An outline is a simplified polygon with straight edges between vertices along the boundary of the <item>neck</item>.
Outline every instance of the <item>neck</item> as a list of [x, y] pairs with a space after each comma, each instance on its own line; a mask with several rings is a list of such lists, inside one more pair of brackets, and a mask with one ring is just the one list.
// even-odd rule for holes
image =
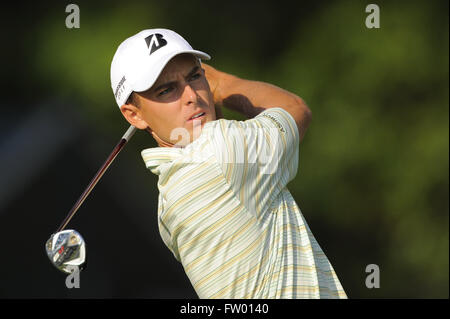
[[157, 143], [159, 147], [174, 147], [175, 145], [171, 143], [167, 142], [162, 139], [154, 132], [149, 128], [145, 129], [151, 134]]

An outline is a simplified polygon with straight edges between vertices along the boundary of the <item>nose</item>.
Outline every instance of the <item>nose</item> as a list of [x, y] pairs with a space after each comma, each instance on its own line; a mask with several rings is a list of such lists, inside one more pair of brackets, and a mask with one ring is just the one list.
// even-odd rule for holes
[[184, 90], [182, 96], [184, 104], [187, 105], [195, 103], [197, 103], [198, 96], [197, 95], [196, 91], [193, 89], [189, 83], [187, 83], [184, 88]]

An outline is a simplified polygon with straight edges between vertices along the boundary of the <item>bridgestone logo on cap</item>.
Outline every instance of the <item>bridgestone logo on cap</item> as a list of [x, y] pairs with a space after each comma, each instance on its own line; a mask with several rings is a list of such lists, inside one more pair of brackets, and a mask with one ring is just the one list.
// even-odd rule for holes
[[145, 38], [146, 43], [148, 48], [150, 48], [150, 52], [149, 55], [150, 55], [157, 50], [163, 47], [167, 44], [167, 42], [163, 37], [163, 35], [156, 33], [157, 34], [152, 34], [149, 36]]
[[115, 92], [114, 96], [115, 94], [116, 99], [120, 98], [120, 96], [123, 91], [123, 85], [126, 80], [125, 76], [124, 75], [118, 84], [116, 88]]

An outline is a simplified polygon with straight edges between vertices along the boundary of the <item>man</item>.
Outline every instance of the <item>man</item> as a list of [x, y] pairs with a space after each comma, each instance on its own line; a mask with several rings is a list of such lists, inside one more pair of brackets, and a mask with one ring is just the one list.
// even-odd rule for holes
[[[304, 136], [311, 117], [311, 112], [303, 101], [295, 95], [267, 83], [245, 80], [217, 70], [205, 64], [201, 64], [200, 59], [210, 59], [206, 53], [195, 50], [177, 33], [164, 29], [152, 29], [143, 31], [125, 40], [118, 48], [111, 65], [111, 82], [116, 101], [123, 115], [129, 123], [152, 134], [160, 147], [143, 150], [141, 154], [148, 169], [159, 176], [158, 187], [159, 191], [158, 220], [160, 234], [164, 242], [184, 268], [199, 298], [347, 298], [345, 293], [331, 265], [313, 236], [301, 212], [285, 185], [297, 175], [299, 144]], [[223, 106], [245, 114], [250, 119], [246, 121], [217, 120]]]

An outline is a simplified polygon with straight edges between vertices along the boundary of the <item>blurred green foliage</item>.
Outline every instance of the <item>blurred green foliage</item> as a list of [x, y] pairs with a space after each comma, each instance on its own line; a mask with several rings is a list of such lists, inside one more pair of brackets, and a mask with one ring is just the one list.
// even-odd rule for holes
[[[65, 27], [64, 5], [44, 13], [39, 22], [39, 28], [25, 35], [25, 40], [38, 43], [28, 57], [32, 61], [30, 81], [49, 95], [73, 99], [89, 122], [111, 131], [126, 126], [115, 104], [110, 86], [109, 69], [114, 52], [121, 41], [143, 29], [155, 27], [173, 28], [196, 47], [213, 55], [210, 65], [245, 78], [267, 81], [298, 94], [307, 102], [313, 113], [313, 121], [301, 147], [298, 177], [289, 186], [319, 243], [329, 258], [350, 297], [362, 298], [379, 297], [448, 298], [448, 212], [449, 140], [448, 105], [448, 1], [376, 1], [380, 8], [381, 29], [366, 29], [365, 24], [367, 2], [338, 1], [283, 5], [277, 2], [242, 3], [238, 2], [216, 3], [195, 1], [185, 2], [127, 2], [101, 4], [79, 3], [81, 14], [81, 28], [69, 30]], [[372, 263], [379, 264], [381, 273], [381, 288], [369, 290], [365, 286], [365, 266]]]

